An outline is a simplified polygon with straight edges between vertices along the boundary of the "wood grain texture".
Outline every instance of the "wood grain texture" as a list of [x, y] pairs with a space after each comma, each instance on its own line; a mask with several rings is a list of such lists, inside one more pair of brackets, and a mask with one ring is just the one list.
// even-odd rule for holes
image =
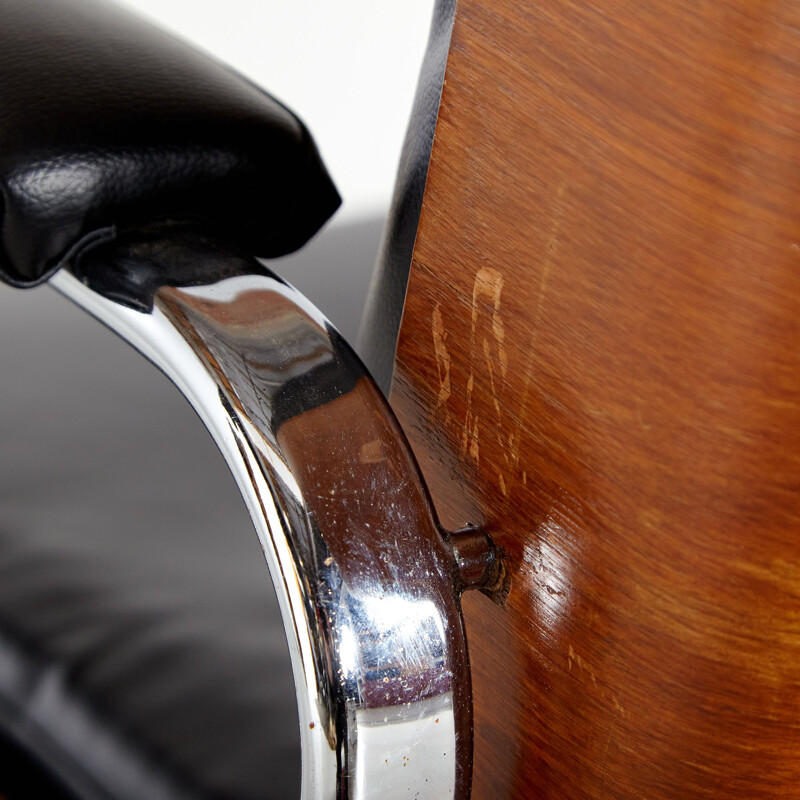
[[464, 598], [476, 694], [475, 798], [800, 798], [800, 79], [800, 5], [746, 0], [619, 2], [460, 0], [397, 356], [392, 401], [410, 437], [445, 525], [481, 522], [508, 552], [513, 588], [503, 609], [478, 596]]

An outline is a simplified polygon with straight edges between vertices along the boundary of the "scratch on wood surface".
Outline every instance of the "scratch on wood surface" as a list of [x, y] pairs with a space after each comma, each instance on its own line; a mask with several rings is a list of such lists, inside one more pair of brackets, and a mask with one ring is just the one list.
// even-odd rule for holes
[[473, 415], [472, 408], [472, 395], [474, 387], [474, 375], [470, 374], [467, 384], [467, 408], [463, 428], [461, 446], [462, 455], [470, 455], [475, 461], [477, 465], [479, 461], [478, 426], [478, 419]]
[[469, 451], [470, 455], [478, 464], [479, 460], [478, 428], [478, 422], [475, 418], [473, 429], [471, 433]]
[[508, 491], [502, 471], [498, 471], [498, 480], [501, 491], [505, 497], [508, 497]]
[[433, 311], [432, 320], [432, 332], [439, 384], [439, 391], [437, 399], [437, 406], [447, 402], [451, 394], [450, 363], [450, 357], [445, 341], [447, 336], [441, 311], [441, 304], [437, 303]]
[[606, 768], [610, 746], [613, 739], [614, 734], [617, 722], [617, 718], [613, 718], [609, 727], [609, 732], [600, 769], [600, 779], [605, 784]]
[[597, 686], [597, 682], [596, 677], [588, 662], [575, 652], [574, 648], [570, 644], [568, 654], [568, 671], [572, 672], [573, 664], [576, 664], [581, 670], [586, 672], [590, 677], [594, 686]]
[[494, 370], [492, 364], [492, 357], [488, 341], [484, 338], [483, 343], [483, 351], [487, 366], [490, 383], [492, 397], [498, 420], [500, 420], [502, 416], [494, 378]]
[[628, 713], [615, 695], [606, 691], [599, 685], [594, 671], [587, 660], [581, 657], [570, 643], [567, 658], [567, 671], [573, 674], [573, 666], [577, 666], [580, 672], [586, 673], [591, 680], [593, 687], [598, 690], [601, 698], [611, 703], [614, 709], [621, 717], [628, 718]]
[[472, 334], [474, 339], [476, 331], [480, 298], [489, 298], [493, 307], [491, 324], [493, 337], [497, 348], [497, 358], [502, 376], [507, 377], [508, 358], [505, 346], [505, 330], [500, 312], [502, 291], [504, 283], [504, 278], [498, 270], [492, 268], [484, 267], [478, 270], [473, 287], [472, 308]]
[[[565, 181], [561, 181], [555, 193], [550, 231], [545, 246], [541, 266], [541, 274], [537, 296], [537, 303], [531, 326], [531, 342], [528, 352], [528, 362], [525, 373], [524, 384], [520, 406], [519, 419], [525, 419], [535, 361], [535, 349], [534, 344], [537, 338], [547, 292], [547, 287], [550, 274], [560, 242], [559, 237], [563, 218], [564, 200], [567, 185]], [[516, 431], [510, 447], [511, 455], [515, 462], [519, 462], [519, 447], [521, 435], [521, 431]]]
[[[507, 373], [508, 359], [504, 343], [505, 333], [500, 311], [504, 278], [498, 270], [483, 266], [477, 271], [473, 286], [471, 318], [471, 352], [474, 358], [480, 349], [487, 365], [492, 397], [499, 423], [501, 419], [501, 411], [495, 379], [495, 367], [499, 365], [499, 373], [504, 379]], [[466, 395], [467, 407], [463, 426], [461, 455], [469, 455], [477, 464], [479, 460], [478, 420], [473, 410], [472, 404], [475, 381], [474, 366], [468, 378]], [[486, 334], [479, 337], [479, 317], [482, 306], [481, 301], [488, 298], [492, 307], [490, 327], [492, 342]], [[502, 474], [499, 481], [505, 495], [505, 484]]]

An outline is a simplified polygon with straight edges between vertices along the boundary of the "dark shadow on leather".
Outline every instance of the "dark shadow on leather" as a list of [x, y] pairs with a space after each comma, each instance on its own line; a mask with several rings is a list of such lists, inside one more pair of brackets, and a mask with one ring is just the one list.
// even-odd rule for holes
[[41, 763], [34, 760], [27, 751], [10, 739], [0, 734], [0, 764], [4, 765], [0, 773], [0, 796], [7, 800], [26, 800], [31, 797], [42, 798], [49, 800], [77, 800], [74, 794], [69, 793], [55, 781]]

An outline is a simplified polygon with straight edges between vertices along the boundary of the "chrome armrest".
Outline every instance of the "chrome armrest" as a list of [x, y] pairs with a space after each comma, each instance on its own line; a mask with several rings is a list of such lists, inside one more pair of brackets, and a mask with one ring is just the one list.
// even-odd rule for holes
[[49, 283], [132, 344], [167, 375], [191, 403], [218, 444], [239, 485], [264, 550], [281, 609], [290, 649], [301, 725], [303, 800], [341, 798], [468, 798], [471, 778], [472, 716], [468, 654], [459, 600], [466, 588], [503, 592], [502, 559], [486, 535], [475, 528], [452, 533], [441, 530], [413, 456], [393, 413], [356, 356], [331, 325], [304, 297], [256, 261], [198, 233], [171, 238], [168, 225], [163, 238], [133, 232], [83, 254], [79, 262], [55, 275]]

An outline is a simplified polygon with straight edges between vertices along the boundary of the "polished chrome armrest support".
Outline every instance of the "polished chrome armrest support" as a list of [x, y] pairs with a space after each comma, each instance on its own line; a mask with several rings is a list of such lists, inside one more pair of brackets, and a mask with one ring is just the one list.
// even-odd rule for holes
[[[256, 262], [202, 242], [195, 247], [167, 245], [160, 252], [157, 274], [186, 274], [186, 261], [203, 260], [201, 275], [233, 276], [200, 286], [150, 285], [146, 300], [133, 309], [93, 290], [85, 270], [79, 279], [65, 270], [50, 281], [58, 290], [108, 325], [164, 371], [190, 401], [219, 445], [239, 485], [260, 538], [278, 596], [289, 642], [299, 709], [303, 758], [303, 798], [463, 799], [469, 796], [472, 740], [471, 693], [467, 651], [459, 600], [463, 588], [495, 588], [503, 581], [501, 560], [485, 534], [472, 529], [452, 535], [440, 529], [414, 459], [392, 412], [355, 355], [328, 322], [298, 293]], [[153, 266], [152, 241], [145, 257], [132, 242], [126, 251], [124, 284], [139, 257]], [[103, 265], [105, 277], [115, 268], [113, 249]]]

